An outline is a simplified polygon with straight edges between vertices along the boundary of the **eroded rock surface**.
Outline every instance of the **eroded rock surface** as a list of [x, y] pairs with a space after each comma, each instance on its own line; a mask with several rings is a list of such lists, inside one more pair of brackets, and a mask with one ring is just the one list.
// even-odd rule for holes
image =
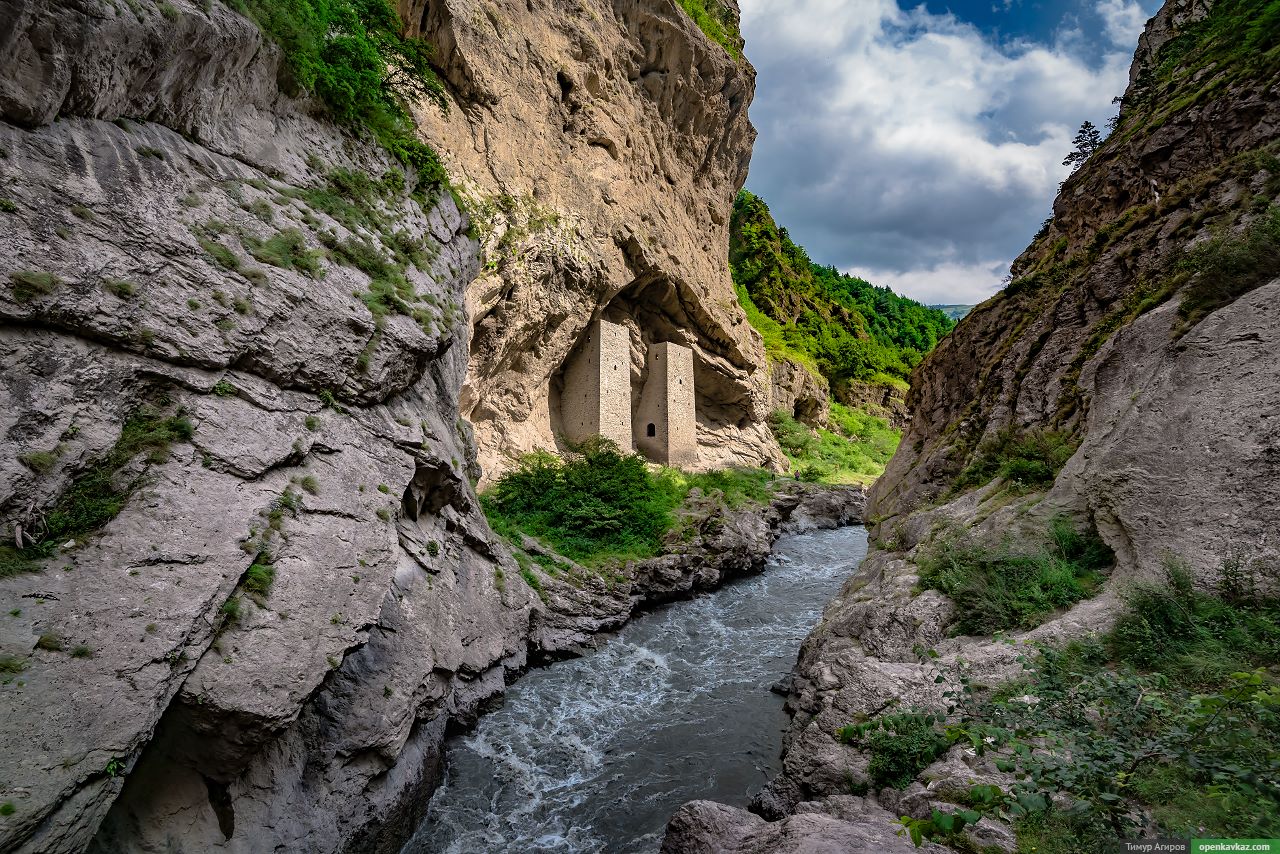
[[754, 70], [705, 36], [673, 0], [590, 1], [580, 6], [533, 5], [521, 0], [499, 0], [481, 7], [466, 0], [400, 0], [405, 17], [432, 45], [455, 107], [444, 115], [428, 110], [420, 115], [425, 132], [461, 183], [485, 245], [486, 267], [467, 292], [473, 326], [472, 357], [461, 409], [477, 428], [478, 451], [487, 478], [503, 471], [515, 455], [559, 442], [561, 370], [597, 317], [627, 326], [632, 340], [631, 380], [636, 401], [647, 378], [646, 346], [667, 340], [694, 349], [700, 466], [784, 464], [767, 427], [770, 382], [761, 340], [738, 307], [726, 263], [729, 216], [734, 195], [745, 179], [754, 133], [746, 114], [754, 89]]

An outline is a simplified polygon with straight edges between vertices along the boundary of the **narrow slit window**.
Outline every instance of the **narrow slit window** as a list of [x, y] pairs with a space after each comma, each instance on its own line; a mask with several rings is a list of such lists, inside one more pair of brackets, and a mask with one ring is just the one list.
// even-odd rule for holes
[[646, 436], [651, 438], [656, 437], [656, 425], [653, 423], [649, 423], [647, 426]]

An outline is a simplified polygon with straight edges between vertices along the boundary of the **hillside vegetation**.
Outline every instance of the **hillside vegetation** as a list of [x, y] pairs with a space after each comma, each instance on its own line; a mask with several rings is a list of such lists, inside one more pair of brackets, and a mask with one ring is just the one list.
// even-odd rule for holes
[[730, 263], [735, 289], [752, 325], [763, 335], [768, 356], [775, 359], [793, 359], [832, 381], [855, 380], [900, 385], [929, 350], [956, 325], [946, 314], [862, 280], [814, 263], [803, 248], [792, 242], [786, 229], [777, 225], [763, 199], [743, 189], [735, 200], [730, 233]]

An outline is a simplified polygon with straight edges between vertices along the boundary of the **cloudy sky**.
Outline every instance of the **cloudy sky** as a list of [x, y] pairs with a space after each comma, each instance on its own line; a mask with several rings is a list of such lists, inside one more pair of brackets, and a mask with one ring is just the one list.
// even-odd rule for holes
[[1100, 127], [1115, 111], [1110, 99], [1123, 92], [1136, 39], [1160, 0], [925, 0], [741, 0], [746, 53], [760, 75], [751, 116], [759, 132], [747, 187], [767, 200], [775, 217], [815, 259], [930, 303], [974, 303], [989, 296], [1050, 211], [1053, 196], [1067, 169], [1060, 164], [1080, 123], [1087, 117]]

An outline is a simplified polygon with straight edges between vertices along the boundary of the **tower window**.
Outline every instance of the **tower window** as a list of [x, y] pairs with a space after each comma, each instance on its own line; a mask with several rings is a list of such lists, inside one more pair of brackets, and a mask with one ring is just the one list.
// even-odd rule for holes
[[646, 435], [651, 438], [656, 437], [656, 425], [653, 423], [649, 423], [647, 426]]

